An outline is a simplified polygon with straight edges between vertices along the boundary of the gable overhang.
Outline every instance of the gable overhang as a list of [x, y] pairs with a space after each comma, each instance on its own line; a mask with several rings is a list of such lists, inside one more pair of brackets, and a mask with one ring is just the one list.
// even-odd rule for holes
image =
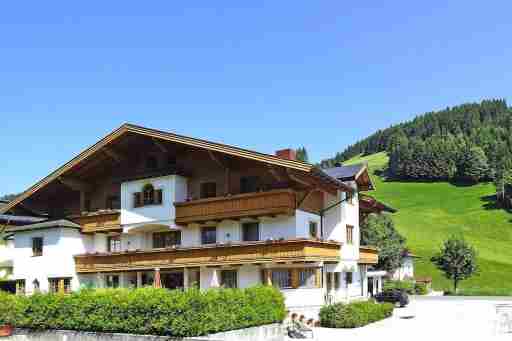
[[32, 186], [6, 205], [0, 208], [0, 214], [7, 212], [15, 207], [56, 180], [62, 179], [63, 176], [74, 167], [88, 160], [94, 155], [104, 149], [109, 145], [123, 136], [131, 133], [146, 137], [170, 142], [229, 155], [235, 157], [247, 159], [268, 164], [270, 166], [282, 167], [295, 174], [308, 177], [316, 185], [323, 186], [331, 192], [339, 190], [344, 191], [351, 191], [350, 187], [331, 177], [317, 167], [308, 163], [296, 160], [287, 160], [276, 156], [253, 151], [233, 146], [185, 136], [130, 124], [124, 124], [103, 138], [93, 145], [83, 151], [59, 168]]

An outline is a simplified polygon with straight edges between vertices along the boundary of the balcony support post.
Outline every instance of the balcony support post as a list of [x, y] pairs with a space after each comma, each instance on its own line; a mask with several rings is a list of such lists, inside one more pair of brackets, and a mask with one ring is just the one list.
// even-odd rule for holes
[[210, 285], [210, 287], [215, 288], [216, 288], [220, 287], [219, 274], [218, 268], [212, 268], [212, 275]]
[[188, 268], [184, 268], [183, 271], [183, 285], [184, 289], [188, 289], [190, 287], [189, 278], [189, 270]]
[[143, 286], [142, 279], [142, 272], [138, 271], [136, 274], [136, 286], [137, 288], [141, 288]]

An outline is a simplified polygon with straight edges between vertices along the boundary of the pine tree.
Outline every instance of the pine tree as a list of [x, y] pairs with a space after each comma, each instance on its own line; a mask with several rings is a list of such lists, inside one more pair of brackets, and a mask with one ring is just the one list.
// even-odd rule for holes
[[309, 162], [309, 159], [307, 151], [305, 147], [301, 147], [296, 150], [296, 156], [297, 160], [303, 161], [305, 162]]
[[488, 173], [488, 167], [487, 158], [482, 148], [478, 147], [472, 147], [468, 149], [462, 156], [458, 166], [458, 174], [460, 179], [462, 180], [476, 183], [480, 180], [485, 178]]

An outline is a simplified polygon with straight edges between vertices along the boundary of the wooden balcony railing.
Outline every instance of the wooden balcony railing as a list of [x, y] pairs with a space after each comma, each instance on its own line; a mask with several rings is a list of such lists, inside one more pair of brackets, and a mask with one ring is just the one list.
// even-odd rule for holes
[[288, 215], [293, 215], [296, 207], [296, 196], [294, 191], [286, 189], [284, 190], [275, 190], [264, 192], [251, 193], [222, 197], [203, 199], [186, 202], [175, 203], [176, 211], [176, 224], [196, 223], [213, 220], [232, 219], [247, 217], [267, 215], [277, 215], [281, 214]]
[[360, 249], [359, 264], [367, 264], [369, 265], [378, 263], [378, 251], [375, 247], [367, 246], [360, 246]]
[[82, 227], [82, 232], [85, 233], [103, 232], [120, 230], [120, 212], [116, 210], [106, 210], [104, 211], [92, 212], [86, 215], [74, 216], [70, 217], [70, 221], [71, 220]]
[[89, 273], [140, 270], [151, 270], [155, 268], [172, 268], [206, 266], [255, 264], [289, 262], [315, 262], [319, 261], [332, 262], [339, 261], [340, 250], [341, 244], [335, 242], [300, 239], [298, 240], [268, 241], [251, 242], [236, 244], [218, 244], [209, 246], [163, 249], [144, 251], [131, 251], [109, 254], [88, 254], [75, 256], [76, 273]]

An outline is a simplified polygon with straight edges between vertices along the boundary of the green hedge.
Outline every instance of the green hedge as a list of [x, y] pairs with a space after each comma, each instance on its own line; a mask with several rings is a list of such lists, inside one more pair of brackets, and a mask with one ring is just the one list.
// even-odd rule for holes
[[416, 283], [410, 280], [387, 280], [382, 287], [384, 291], [397, 289], [401, 290], [405, 290], [409, 295], [424, 295], [428, 294], [427, 284], [423, 283]]
[[392, 315], [394, 308], [393, 304], [387, 303], [379, 304], [372, 301], [356, 302], [347, 304], [339, 303], [322, 307], [320, 311], [320, 323], [322, 327], [331, 328], [352, 328], [361, 327], [366, 325], [386, 318]]
[[383, 287], [383, 291], [399, 289], [397, 290], [405, 290], [409, 295], [415, 294], [415, 285], [413, 281], [403, 280], [404, 281], [396, 280], [386, 280], [384, 283]]
[[69, 295], [39, 294], [28, 297], [0, 293], [0, 324], [10, 324], [14, 326], [39, 330], [58, 329], [97, 332], [111, 332], [173, 336], [177, 337], [196, 336], [283, 321], [285, 314], [284, 298], [280, 292], [272, 287], [255, 287], [247, 289], [221, 289], [202, 291], [193, 289], [184, 291], [148, 288], [138, 289], [115, 289], [83, 290]]

